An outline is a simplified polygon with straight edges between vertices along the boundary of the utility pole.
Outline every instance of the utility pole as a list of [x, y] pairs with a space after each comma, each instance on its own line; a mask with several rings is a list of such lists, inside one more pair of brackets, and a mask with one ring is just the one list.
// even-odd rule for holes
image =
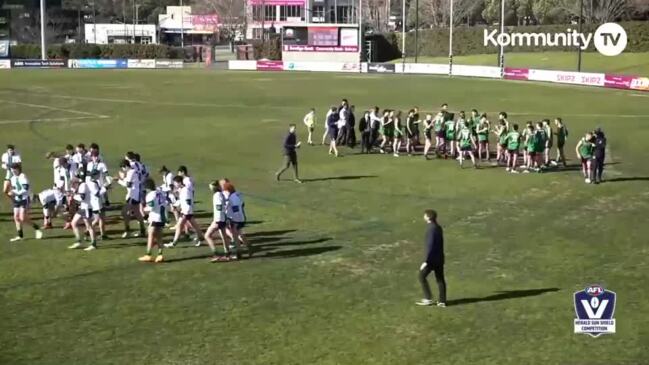
[[97, 34], [96, 19], [96, 15], [95, 0], [93, 0], [92, 4], [93, 18], [93, 30], [94, 36], [93, 35], [94, 42], [92, 43], [96, 44], [97, 42], [97, 38], [96, 40]]
[[415, 14], [415, 63], [418, 63], [418, 41], [419, 21], [419, 0], [415, 0], [415, 9], [416, 7]]
[[[501, 70], [501, 76], [505, 75], [504, 74], [505, 61], [504, 48], [503, 44], [501, 42], [500, 49], [499, 62], [499, 66]], [[505, 0], [501, 0], [501, 7], [500, 30], [500, 34], [504, 34], [505, 11]]]
[[45, 18], [46, 13], [45, 8], [45, 0], [40, 0], [40, 7], [41, 29], [41, 59], [45, 60], [47, 58], [46, 55], [47, 54], [46, 50], [45, 29], [45, 23], [46, 25]]
[[[581, 73], [582, 61], [582, 46], [581, 42], [579, 42], [578, 49], [578, 60], [577, 71]], [[579, 23], [579, 33], [582, 34], [583, 13], [583, 0], [580, 0], [579, 4], [580, 8]]]
[[181, 36], [181, 48], [185, 49], [184, 48], [184, 17], [183, 4], [183, 0], [180, 0], [181, 20], [181, 26], [180, 30]]
[[449, 76], [452, 76], [453, 58], [453, 25], [454, 21], [453, 12], [454, 14], [453, 8], [454, 2], [455, 1], [451, 0], [450, 3], [449, 27]]
[[406, 0], [403, 0], [402, 3], [402, 63], [405, 64], [406, 60]]

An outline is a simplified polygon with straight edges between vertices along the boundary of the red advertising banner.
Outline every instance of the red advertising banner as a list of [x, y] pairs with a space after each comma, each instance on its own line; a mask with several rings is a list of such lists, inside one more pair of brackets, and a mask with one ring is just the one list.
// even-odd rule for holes
[[290, 52], [358, 52], [358, 46], [315, 46], [293, 45], [283, 45], [283, 51]]
[[610, 75], [606, 74], [605, 77], [605, 82], [604, 86], [608, 88], [629, 89], [631, 88], [631, 83], [635, 78], [631, 76], [621, 75]]
[[283, 71], [284, 66], [283, 65], [283, 61], [257, 61], [256, 66], [256, 70], [263, 71]]
[[528, 80], [529, 78], [529, 69], [525, 68], [515, 68], [505, 67], [504, 76], [505, 79], [512, 80]]

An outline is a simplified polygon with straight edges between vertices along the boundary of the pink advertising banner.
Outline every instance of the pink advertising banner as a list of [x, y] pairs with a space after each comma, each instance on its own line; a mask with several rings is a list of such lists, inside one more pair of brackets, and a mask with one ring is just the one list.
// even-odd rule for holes
[[283, 71], [284, 67], [283, 65], [283, 61], [261, 61], [261, 60], [256, 62], [256, 70], [263, 71]]
[[293, 45], [283, 45], [283, 51], [290, 52], [358, 52], [358, 46], [315, 46]]
[[608, 75], [608, 73], [605, 77], [605, 87], [609, 88], [630, 89], [632, 81], [636, 78], [635, 77], [623, 75]]
[[504, 76], [505, 79], [512, 80], [528, 80], [529, 76], [529, 69], [525, 68], [515, 68], [505, 67]]
[[254, 5], [268, 5], [272, 6], [277, 5], [291, 5], [304, 6], [305, 4], [305, 0], [249, 0], [249, 4]]

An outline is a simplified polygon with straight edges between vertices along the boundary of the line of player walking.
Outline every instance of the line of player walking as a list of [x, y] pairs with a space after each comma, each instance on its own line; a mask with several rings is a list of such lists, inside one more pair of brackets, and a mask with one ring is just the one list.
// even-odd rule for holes
[[[454, 158], [458, 160], [460, 167], [464, 167], [464, 160], [470, 159], [474, 168], [479, 168], [478, 162], [492, 163], [492, 154], [489, 137], [495, 138], [496, 149], [493, 164], [505, 167], [506, 172], [515, 173], [541, 172], [551, 167], [568, 166], [564, 148], [569, 135], [568, 130], [562, 118], [558, 117], [551, 121], [547, 118], [537, 122], [528, 121], [524, 126], [509, 122], [507, 112], [499, 112], [497, 122], [490, 121], [486, 113], [480, 113], [474, 108], [468, 117], [463, 110], [457, 114], [449, 112], [448, 104], [443, 103], [437, 113], [429, 113], [421, 120], [419, 108], [414, 107], [404, 114], [398, 110], [373, 108], [364, 112], [358, 123], [358, 131], [360, 135], [361, 153], [391, 153], [396, 157], [401, 156], [402, 151], [412, 156], [421, 144], [421, 134], [424, 134], [423, 157], [427, 159], [433, 154], [438, 158]], [[327, 112], [325, 118], [325, 129], [322, 139], [323, 146], [329, 138], [329, 154], [340, 156], [339, 145], [346, 145], [353, 148], [357, 145], [355, 107], [343, 98], [340, 105], [331, 107]], [[601, 131], [588, 133], [579, 141], [575, 152], [582, 165], [582, 171], [587, 183], [601, 181], [601, 173], [595, 175], [591, 166], [595, 160], [596, 138], [598, 134], [604, 135]], [[317, 119], [313, 107], [302, 119], [308, 131], [307, 143], [313, 145], [313, 136]], [[552, 159], [552, 148], [556, 148], [556, 158]]]
[[[228, 179], [215, 180], [208, 185], [212, 193], [213, 220], [205, 233], [195, 219], [194, 182], [186, 166], [179, 166], [176, 176], [164, 166], [160, 170], [162, 185], [156, 186], [139, 154], [129, 150], [120, 163], [117, 176], [111, 176], [97, 145], [93, 142], [87, 150], [84, 144], [66, 146], [65, 153], [48, 153], [45, 157], [52, 160], [53, 176], [53, 186], [35, 195], [31, 195], [32, 188], [23, 170], [23, 160], [13, 145], [7, 146], [7, 151], [2, 156], [2, 168], [6, 170], [3, 190], [12, 202], [17, 235], [9, 241], [16, 242], [24, 239], [23, 226], [30, 225], [34, 228], [36, 238], [41, 239], [44, 235], [39, 225], [31, 221], [29, 212], [32, 202], [41, 203], [43, 210], [43, 228], [48, 229], [53, 228], [52, 220], [61, 214], [65, 222], [64, 228], [73, 230], [75, 241], [69, 248], [74, 249], [82, 248], [85, 237], [89, 240], [86, 251], [98, 249], [97, 241], [109, 239], [106, 229], [106, 211], [111, 205], [108, 194], [114, 182], [126, 189], [125, 199], [121, 212], [124, 229], [122, 237], [147, 237], [146, 254], [138, 259], [145, 262], [164, 262], [163, 249], [176, 247], [182, 237], [188, 238], [193, 233], [195, 246], [201, 246], [204, 239], [213, 253], [212, 262], [236, 260], [241, 258], [240, 246], [245, 245], [249, 256], [254, 253], [243, 232], [246, 219], [243, 198]], [[174, 231], [173, 241], [165, 244], [163, 240], [163, 231], [166, 226]], [[215, 236], [220, 239], [223, 249], [222, 254], [218, 253]], [[131, 221], [137, 221], [138, 231], [131, 232]], [[175, 216], [175, 226], [169, 225], [170, 215]], [[157, 246], [157, 254], [153, 254], [154, 246]]]

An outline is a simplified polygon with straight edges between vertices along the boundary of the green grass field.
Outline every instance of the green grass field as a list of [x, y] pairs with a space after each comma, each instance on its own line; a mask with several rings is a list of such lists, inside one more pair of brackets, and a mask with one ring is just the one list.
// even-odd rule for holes
[[[187, 164], [196, 181], [200, 222], [207, 226], [211, 213], [207, 183], [214, 178], [228, 176], [244, 194], [249, 222], [247, 232], [260, 251], [254, 259], [228, 264], [209, 264], [209, 248], [182, 247], [166, 251], [167, 264], [153, 265], [136, 262], [144, 250], [141, 239], [112, 239], [95, 252], [67, 251], [73, 234], [59, 229], [47, 231], [47, 239], [8, 243], [14, 233], [7, 198], [0, 201], [0, 364], [484, 364], [642, 364], [647, 362], [649, 295], [644, 291], [649, 277], [648, 244], [649, 166], [646, 160], [649, 143], [649, 94], [590, 88], [492, 80], [420, 76], [184, 71], [76, 71], [37, 70], [3, 72], [0, 87], [0, 144], [16, 143], [36, 192], [50, 186], [52, 165], [42, 157], [48, 150], [61, 150], [66, 143], [98, 142], [113, 172], [125, 150], [138, 150], [151, 169]], [[360, 109], [375, 106], [407, 109], [415, 104], [428, 111], [447, 101], [453, 110], [476, 108], [493, 114], [506, 109], [514, 122], [562, 115], [570, 130], [568, 154], [574, 166], [574, 143], [584, 131], [600, 125], [607, 132], [610, 147], [604, 185], [586, 185], [575, 168], [543, 174], [511, 175], [499, 168], [461, 169], [454, 162], [382, 155], [356, 155], [345, 147], [339, 160], [328, 156], [323, 146], [305, 146], [298, 152], [304, 185], [272, 181], [281, 160], [281, 144], [288, 122], [299, 122], [310, 106], [318, 108], [320, 134], [324, 110], [344, 96]], [[446, 236], [448, 308], [415, 307], [421, 295], [416, 273], [423, 256], [423, 209], [437, 208]], [[573, 334], [573, 292], [595, 282], [617, 292], [617, 333], [596, 338]], [[111, 200], [122, 201], [124, 190], [115, 186]], [[120, 223], [108, 227], [114, 238], [121, 232]], [[299, 129], [300, 140], [306, 140], [304, 128]]]
[[[604, 56], [598, 53], [582, 53], [582, 72], [602, 72], [606, 73], [645, 76], [649, 76], [649, 53], [624, 53], [613, 58]], [[576, 52], [569, 53], [565, 52], [533, 52], [531, 53], [506, 53], [505, 62], [507, 67], [516, 67], [571, 71], [577, 71], [578, 57]], [[498, 65], [498, 54], [481, 54], [466, 56], [454, 56], [453, 62], [457, 64], [476, 65]], [[448, 57], [418, 57], [418, 63], [448, 63]], [[414, 62], [414, 57], [409, 57], [406, 62]], [[402, 62], [402, 58], [391, 62]]]

